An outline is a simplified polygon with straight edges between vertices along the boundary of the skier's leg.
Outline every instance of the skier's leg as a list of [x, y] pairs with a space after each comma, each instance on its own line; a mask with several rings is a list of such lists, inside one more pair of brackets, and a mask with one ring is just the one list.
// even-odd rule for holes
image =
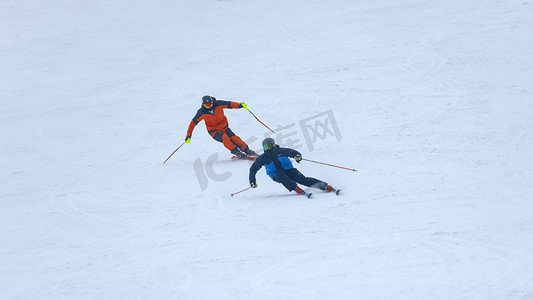
[[226, 133], [234, 144], [238, 146], [241, 150], [242, 151], [248, 155], [257, 155], [257, 153], [256, 153], [249, 148], [247, 144], [228, 127], [225, 132], [227, 132]]
[[223, 144], [228, 150], [232, 151], [237, 148], [236, 147], [236, 146], [231, 140], [228, 136], [228, 135], [221, 132], [213, 131], [215, 132], [210, 132], [210, 134], [212, 137], [214, 139], [219, 142], [223, 143]]
[[335, 191], [337, 190], [330, 185], [323, 181], [310, 177], [306, 177], [300, 172], [295, 168], [287, 170], [286, 171], [287, 175], [292, 179], [298, 183], [308, 186], [317, 188], [324, 191], [329, 192]]
[[285, 172], [281, 170], [278, 170], [273, 177], [273, 180], [284, 185], [289, 191], [292, 191], [296, 189], [298, 187], [297, 186], [296, 182], [289, 178]]
[[295, 168], [291, 168], [293, 169], [285, 170], [285, 171], [288, 177], [298, 183], [309, 187], [313, 187], [317, 188], [321, 190], [327, 190], [328, 185], [327, 183], [312, 177], [307, 177], [300, 172]]

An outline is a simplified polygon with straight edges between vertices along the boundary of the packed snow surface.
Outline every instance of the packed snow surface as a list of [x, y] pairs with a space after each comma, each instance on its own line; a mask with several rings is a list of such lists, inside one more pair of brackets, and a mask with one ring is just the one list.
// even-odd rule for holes
[[[533, 2], [529, 0], [401, 0], [354, 1], [350, 0], [194, 1], [63, 1], [3, 0], [0, 4], [0, 163], [0, 299], [433, 299], [533, 299]], [[184, 141], [186, 129], [205, 95], [248, 104], [250, 110], [277, 134], [272, 134], [244, 109], [226, 111], [232, 130], [260, 152], [262, 139], [271, 135], [283, 146], [295, 147], [308, 159], [356, 169], [357, 173], [306, 161], [295, 165], [305, 175], [319, 178], [342, 190], [340, 197], [315, 190], [311, 199], [296, 195], [268, 178], [263, 169], [257, 175], [259, 188], [229, 196], [248, 187], [249, 161], [230, 161], [231, 153], [208, 135], [202, 122], [196, 127], [190, 144], [185, 144], [163, 165], [163, 161]]]

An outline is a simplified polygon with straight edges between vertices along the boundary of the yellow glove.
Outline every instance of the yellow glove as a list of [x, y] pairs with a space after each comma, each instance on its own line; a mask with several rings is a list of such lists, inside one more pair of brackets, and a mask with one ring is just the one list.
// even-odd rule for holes
[[191, 141], [191, 137], [189, 136], [188, 135], [185, 139], [185, 143], [190, 143]]
[[240, 106], [243, 108], [247, 109], [247, 104], [243, 102], [244, 103], [240, 103]]

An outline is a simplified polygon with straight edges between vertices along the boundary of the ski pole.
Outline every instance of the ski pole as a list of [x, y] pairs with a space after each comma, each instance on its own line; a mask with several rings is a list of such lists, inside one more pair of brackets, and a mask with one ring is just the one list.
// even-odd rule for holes
[[245, 191], [251, 188], [252, 187], [249, 187], [247, 188], [235, 193], [232, 193], [231, 196], [233, 196], [240, 193]]
[[172, 154], [162, 163], [164, 164], [169, 160], [172, 155], [174, 155], [174, 153], [178, 151], [185, 143], [184, 141], [176, 150], [175, 149], [173, 153], [172, 151]]
[[275, 134], [275, 132], [266, 125], [255, 116], [255, 114], [253, 114], [246, 106], [245, 109], [251, 113], [257, 120], [258, 121], [264, 126], [268, 129]]
[[357, 171], [357, 170], [350, 168], [343, 167], [334, 165], [321, 162], [311, 160], [302, 158], [302, 160], [303, 160], [319, 164], [327, 165], [328, 166], [335, 167], [348, 170], [355, 172]]

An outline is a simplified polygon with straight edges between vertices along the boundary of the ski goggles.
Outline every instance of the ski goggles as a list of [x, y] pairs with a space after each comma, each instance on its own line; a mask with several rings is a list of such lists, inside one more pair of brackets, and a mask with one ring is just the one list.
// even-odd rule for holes
[[264, 146], [263, 144], [263, 149], [266, 151], [271, 149], [275, 147], [274, 146], [273, 144], [265, 144]]
[[207, 108], [211, 108], [213, 105], [213, 103], [206, 103], [202, 105]]

